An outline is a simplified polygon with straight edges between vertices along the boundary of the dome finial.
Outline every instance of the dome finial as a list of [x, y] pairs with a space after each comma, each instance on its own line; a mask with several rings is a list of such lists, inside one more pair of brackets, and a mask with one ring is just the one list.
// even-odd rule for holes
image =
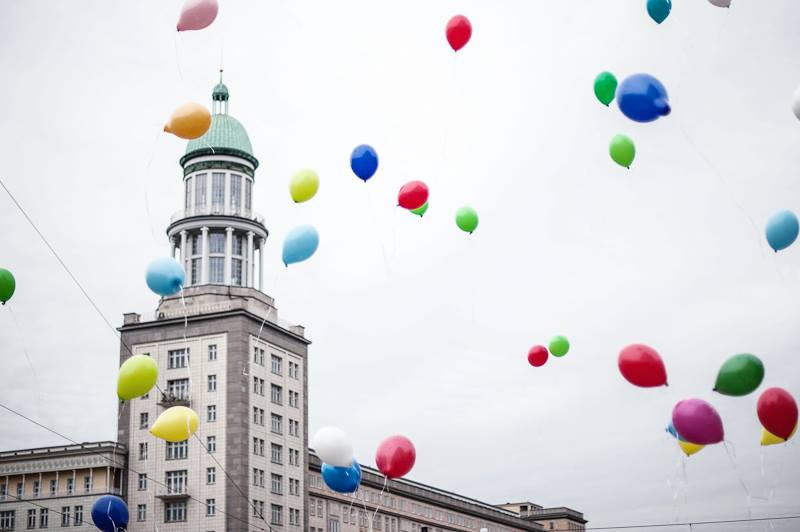
[[227, 114], [228, 109], [229, 92], [227, 86], [222, 82], [223, 69], [221, 66], [219, 70], [220, 76], [220, 81], [214, 88], [212, 94], [212, 106], [214, 114]]

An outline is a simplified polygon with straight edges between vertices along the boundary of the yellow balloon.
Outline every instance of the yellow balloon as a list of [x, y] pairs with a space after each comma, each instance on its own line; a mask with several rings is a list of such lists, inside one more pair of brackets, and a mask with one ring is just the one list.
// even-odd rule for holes
[[207, 132], [211, 125], [212, 120], [211, 115], [206, 107], [197, 103], [186, 103], [175, 110], [169, 120], [164, 127], [164, 131], [175, 135], [181, 138], [189, 140], [199, 138]]
[[315, 171], [309, 169], [305, 169], [296, 173], [293, 177], [290, 182], [289, 188], [292, 199], [297, 203], [308, 201], [315, 196], [319, 188], [319, 177]]
[[186, 440], [196, 431], [199, 423], [199, 418], [196, 412], [189, 408], [184, 406], [173, 406], [164, 411], [156, 420], [150, 429], [150, 433], [157, 437], [165, 440], [169, 442], [178, 442]]
[[148, 393], [156, 383], [158, 372], [158, 368], [156, 363], [150, 356], [144, 355], [134, 355], [124, 362], [119, 371], [117, 391], [118, 397], [122, 400], [130, 400]]
[[678, 440], [678, 443], [680, 447], [687, 456], [691, 456], [696, 453], [703, 449], [705, 445], [696, 444], [684, 441]]
[[[788, 441], [771, 433], [766, 429], [762, 427], [761, 445], [764, 446], [786, 443], [784, 442]], [[796, 433], [798, 426], [796, 425], [789, 437], [790, 438]]]

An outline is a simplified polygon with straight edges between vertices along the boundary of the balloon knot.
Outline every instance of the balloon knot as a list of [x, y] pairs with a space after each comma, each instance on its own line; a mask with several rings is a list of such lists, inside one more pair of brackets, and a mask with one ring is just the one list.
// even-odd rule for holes
[[664, 386], [668, 387], [669, 386], [668, 382], [665, 381], [665, 382]]

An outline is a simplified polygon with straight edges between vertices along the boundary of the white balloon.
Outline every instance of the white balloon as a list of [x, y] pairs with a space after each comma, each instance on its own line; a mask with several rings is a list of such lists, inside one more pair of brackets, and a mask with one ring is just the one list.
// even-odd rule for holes
[[731, 4], [731, 0], [709, 0], [710, 3], [715, 6], [720, 7], [729, 8]]
[[312, 446], [323, 462], [333, 466], [342, 467], [351, 467], [354, 457], [354, 452], [352, 444], [346, 433], [341, 428], [330, 426], [322, 428], [317, 431], [312, 439]]
[[800, 120], [800, 86], [793, 92], [792, 103], [792, 109], [795, 116]]

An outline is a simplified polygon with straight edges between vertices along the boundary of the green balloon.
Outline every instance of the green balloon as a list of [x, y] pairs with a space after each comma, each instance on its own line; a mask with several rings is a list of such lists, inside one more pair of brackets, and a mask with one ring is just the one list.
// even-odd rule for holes
[[477, 227], [479, 222], [478, 213], [471, 207], [466, 206], [459, 208], [456, 214], [456, 223], [460, 229], [471, 234]]
[[594, 92], [598, 100], [602, 103], [607, 106], [614, 100], [616, 90], [618, 83], [614, 75], [610, 72], [604, 71], [599, 74], [595, 79], [594, 84]]
[[4, 305], [14, 295], [16, 283], [13, 274], [8, 270], [0, 268], [0, 301]]
[[567, 338], [563, 336], [559, 335], [552, 338], [549, 344], [548, 349], [550, 353], [554, 356], [561, 357], [567, 354], [570, 348], [570, 344]]
[[422, 206], [415, 209], [411, 209], [410, 212], [421, 217], [423, 216], [428, 209], [429, 205], [427, 201], [422, 205]]
[[635, 157], [635, 146], [632, 140], [628, 137], [624, 135], [618, 134], [611, 141], [609, 147], [609, 152], [612, 159], [618, 164], [629, 169]]
[[756, 390], [763, 380], [765, 371], [762, 361], [757, 357], [751, 354], [737, 354], [726, 361], [720, 369], [715, 384], [714, 391], [725, 395], [734, 396], [744, 396]]

